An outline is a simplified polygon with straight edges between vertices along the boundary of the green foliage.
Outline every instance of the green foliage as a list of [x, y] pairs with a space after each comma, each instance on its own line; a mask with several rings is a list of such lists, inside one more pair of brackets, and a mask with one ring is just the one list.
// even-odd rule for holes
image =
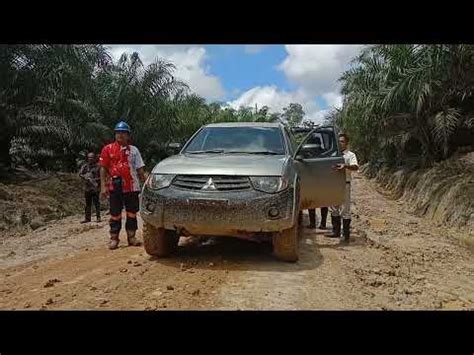
[[302, 104], [294, 103], [290, 103], [289, 107], [283, 108], [283, 113], [280, 117], [291, 127], [295, 127], [300, 126], [302, 122], [305, 114], [301, 105]]
[[300, 123], [304, 114], [300, 105], [291, 103], [282, 113], [271, 113], [268, 107], [255, 108], [243, 107], [236, 109], [217, 103], [206, 103], [205, 99], [192, 93], [186, 84], [175, 78], [173, 64], [159, 58], [146, 67], [137, 53], [123, 55], [115, 64], [106, 49], [100, 45], [0, 45], [0, 149], [0, 165], [8, 167], [13, 163], [41, 169], [74, 171], [87, 150], [99, 153], [104, 144], [113, 140], [112, 127], [120, 120], [125, 120], [132, 126], [132, 141], [141, 151], [147, 166], [151, 168], [155, 163], [167, 156], [167, 145], [172, 142], [185, 142], [198, 128], [207, 123], [239, 121], [278, 122], [283, 120], [291, 124]]
[[461, 129], [468, 129], [474, 140], [471, 122], [474, 113], [473, 98], [474, 70], [474, 47], [469, 45], [377, 45], [369, 47], [354, 60], [352, 68], [345, 72], [341, 78], [344, 104], [338, 119], [339, 126], [351, 135], [353, 145], [364, 160], [382, 159], [393, 164], [401, 164], [409, 160], [416, 160], [423, 165], [427, 165], [435, 161], [448, 158], [456, 146], [456, 136]]

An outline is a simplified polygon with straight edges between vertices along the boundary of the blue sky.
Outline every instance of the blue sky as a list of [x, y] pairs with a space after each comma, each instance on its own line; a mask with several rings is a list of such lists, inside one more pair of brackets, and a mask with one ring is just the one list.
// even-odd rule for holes
[[189, 85], [191, 90], [204, 97], [209, 102], [217, 101], [236, 108], [243, 106], [268, 106], [272, 112], [280, 111], [291, 102], [297, 102], [302, 105], [308, 119], [319, 122], [332, 107], [341, 107], [342, 101], [337, 80], [344, 70], [348, 68], [350, 60], [361, 50], [362, 46], [349, 45], [178, 45], [114, 45], [109, 47], [115, 60], [124, 52], [138, 52], [145, 66], [160, 57], [172, 62], [176, 67], [175, 75]]
[[295, 86], [288, 82], [283, 72], [276, 68], [286, 58], [286, 52], [283, 45], [269, 45], [264, 47], [253, 53], [246, 52], [244, 45], [237, 46], [223, 45], [209, 45], [205, 47], [209, 56], [208, 62], [210, 73], [220, 78], [226, 91], [226, 95], [225, 100], [235, 100], [238, 96], [235, 92], [242, 93], [256, 86], [275, 85], [280, 88], [287, 90], [291, 90]]

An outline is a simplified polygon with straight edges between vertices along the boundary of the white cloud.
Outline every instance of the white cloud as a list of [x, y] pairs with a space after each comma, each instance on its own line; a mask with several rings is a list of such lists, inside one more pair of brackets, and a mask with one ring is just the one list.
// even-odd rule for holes
[[340, 76], [349, 66], [350, 62], [360, 51], [364, 47], [361, 45], [286, 45], [285, 48], [289, 54], [277, 68], [283, 71], [288, 79], [299, 86], [299, 88], [314, 96], [322, 95], [329, 104], [339, 104], [340, 100], [334, 95], [338, 95], [339, 89], [338, 80]]
[[236, 109], [237, 109], [241, 106], [254, 108], [256, 103], [258, 108], [265, 106], [268, 106], [270, 112], [282, 112], [284, 107], [286, 107], [291, 103], [297, 103], [301, 104], [306, 114], [305, 118], [315, 121], [316, 123], [321, 122], [324, 115], [328, 110], [321, 110], [317, 105], [313, 98], [303, 91], [299, 90], [291, 92], [280, 90], [275, 86], [257, 86], [245, 92], [235, 100], [227, 103], [228, 105]]
[[332, 110], [330, 109], [323, 109], [325, 110], [320, 110], [316, 112], [310, 117], [308, 117], [309, 119], [317, 124], [319, 124], [323, 123], [325, 116]]
[[264, 48], [264, 45], [245, 45], [244, 48], [245, 53], [252, 54], [260, 53]]
[[322, 95], [328, 106], [338, 108], [338, 109], [342, 107], [343, 99], [342, 95], [336, 92], [329, 92]]
[[119, 59], [123, 52], [131, 53], [135, 51], [138, 52], [143, 63], [147, 65], [151, 63], [158, 57], [163, 58], [173, 63], [176, 67], [175, 75], [187, 83], [193, 91], [209, 100], [217, 100], [222, 99], [225, 95], [225, 91], [218, 77], [209, 73], [209, 68], [206, 64], [207, 56], [205, 48], [200, 46], [184, 45], [116, 45], [109, 46], [112, 56], [115, 60]]
[[291, 92], [281, 91], [274, 85], [272, 86], [257, 86], [245, 92], [235, 100], [228, 103], [231, 107], [238, 108], [241, 106], [248, 107], [254, 107], [256, 103], [259, 107], [268, 106], [271, 112], [280, 112], [285, 107], [294, 102], [299, 102], [303, 104], [301, 101], [306, 101], [302, 94], [297, 92]]
[[[351, 60], [359, 53], [363, 46], [359, 45], [288, 45], [284, 47], [289, 54], [277, 68], [283, 71], [286, 77], [297, 86], [296, 90], [291, 92], [280, 90], [275, 86], [257, 86], [241, 94], [236, 100], [229, 102], [230, 106], [237, 108], [241, 106], [252, 107], [256, 104], [260, 107], [264, 105], [268, 106], [272, 112], [281, 112], [283, 108], [294, 102], [301, 104], [306, 114], [305, 118], [320, 124], [326, 115], [330, 112], [333, 107], [338, 108], [342, 107], [342, 96], [339, 91], [338, 79], [349, 66]], [[314, 102], [317, 96], [322, 97], [329, 108], [322, 109]]]

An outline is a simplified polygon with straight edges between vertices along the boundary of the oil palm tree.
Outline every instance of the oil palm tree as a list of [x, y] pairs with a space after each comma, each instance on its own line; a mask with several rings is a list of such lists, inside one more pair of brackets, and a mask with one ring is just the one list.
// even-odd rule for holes
[[[423, 45], [379, 45], [368, 48], [356, 58], [351, 69], [345, 72], [341, 78], [343, 84], [342, 91], [345, 97], [342, 118], [344, 127], [354, 133], [356, 143], [365, 150], [377, 155], [381, 152], [390, 160], [400, 163], [407, 157], [408, 152], [422, 154], [422, 163], [426, 164], [438, 159], [446, 158], [449, 154], [452, 137], [459, 128], [471, 124], [468, 112], [472, 112], [473, 62], [473, 46]], [[372, 145], [372, 149], [365, 143]]]

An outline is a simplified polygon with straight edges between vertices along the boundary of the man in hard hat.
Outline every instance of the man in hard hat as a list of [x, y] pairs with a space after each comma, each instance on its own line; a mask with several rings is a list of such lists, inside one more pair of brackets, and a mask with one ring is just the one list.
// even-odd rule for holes
[[110, 240], [109, 249], [113, 250], [118, 248], [119, 240], [119, 235], [122, 225], [122, 210], [125, 207], [127, 217], [125, 227], [129, 246], [137, 246], [141, 243], [136, 239], [135, 234], [138, 228], [137, 221], [137, 213], [139, 210], [139, 202], [140, 182], [144, 185], [145, 179], [143, 167], [144, 165], [141, 155], [137, 147], [130, 145], [131, 131], [130, 127], [126, 122], [122, 121], [115, 126], [115, 142], [107, 145], [103, 148], [100, 157], [101, 197], [109, 196], [110, 206]]
[[100, 213], [100, 203], [99, 199], [100, 183], [100, 167], [97, 162], [96, 156], [93, 152], [87, 153], [87, 162], [82, 166], [80, 170], [79, 175], [85, 182], [85, 199], [86, 203], [85, 210], [85, 219], [80, 223], [87, 223], [91, 222], [92, 207], [92, 203], [94, 203], [96, 212], [97, 222], [101, 222]]
[[352, 171], [357, 171], [359, 167], [356, 155], [351, 151], [350, 151], [348, 146], [349, 142], [349, 138], [346, 134], [342, 133], [339, 136], [339, 144], [343, 154], [344, 162], [345, 163], [336, 165], [334, 169], [344, 173], [346, 182], [345, 187], [345, 196], [343, 204], [338, 206], [333, 206], [330, 208], [331, 214], [331, 219], [333, 228], [332, 233], [328, 234], [327, 236], [335, 238], [340, 238], [341, 234], [341, 218], [342, 216], [343, 237], [342, 242], [347, 244], [350, 240], [350, 235], [351, 213], [350, 209], [351, 203], [351, 183], [352, 179], [351, 174]]

